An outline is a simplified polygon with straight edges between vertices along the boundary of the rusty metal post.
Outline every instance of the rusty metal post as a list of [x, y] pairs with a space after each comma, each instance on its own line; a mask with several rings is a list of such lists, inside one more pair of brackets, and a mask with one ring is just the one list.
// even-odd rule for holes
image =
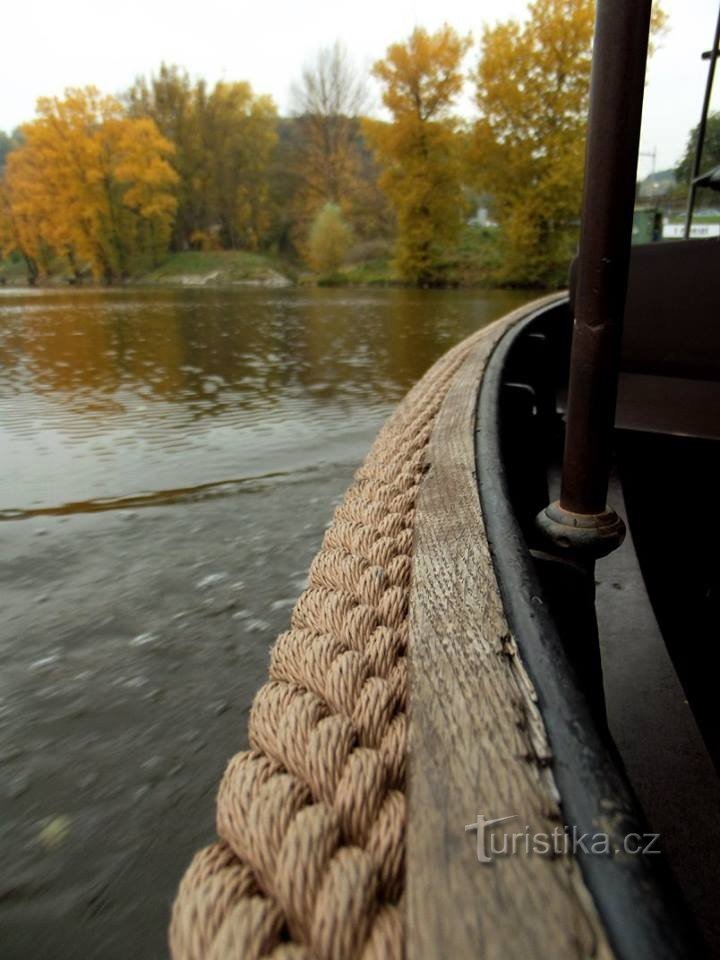
[[559, 548], [592, 557], [604, 556], [622, 542], [625, 527], [621, 519], [606, 504], [611, 456], [623, 316], [627, 286], [640, 131], [651, 8], [651, 0], [598, 0], [591, 76], [589, 121], [570, 373], [564, 461], [560, 500], [541, 513], [538, 519], [541, 529]]

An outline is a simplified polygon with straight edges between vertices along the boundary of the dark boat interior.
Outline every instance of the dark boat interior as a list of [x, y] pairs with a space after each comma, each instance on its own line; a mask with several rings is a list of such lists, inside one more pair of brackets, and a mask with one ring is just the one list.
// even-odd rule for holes
[[649, 829], [660, 834], [660, 846], [673, 877], [671, 887], [681, 895], [712, 956], [720, 956], [720, 779], [720, 726], [716, 714], [718, 697], [717, 648], [720, 638], [720, 524], [716, 498], [720, 485], [720, 274], [717, 269], [720, 239], [656, 243], [632, 248], [608, 501], [625, 519], [628, 533], [622, 547], [592, 566], [557, 556], [539, 535], [535, 517], [559, 493], [572, 325], [572, 299], [538, 313], [509, 336], [513, 343], [505, 347], [500, 378], [499, 423], [500, 451], [509, 500], [541, 585], [541, 602], [547, 606], [598, 729], [624, 770]]

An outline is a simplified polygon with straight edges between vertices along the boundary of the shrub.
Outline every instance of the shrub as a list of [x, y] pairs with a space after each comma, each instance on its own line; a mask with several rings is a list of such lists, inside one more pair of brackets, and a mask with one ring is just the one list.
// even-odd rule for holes
[[344, 219], [338, 206], [332, 203], [326, 203], [318, 212], [310, 228], [308, 240], [308, 260], [311, 267], [324, 279], [335, 275], [344, 261], [352, 239], [351, 229]]

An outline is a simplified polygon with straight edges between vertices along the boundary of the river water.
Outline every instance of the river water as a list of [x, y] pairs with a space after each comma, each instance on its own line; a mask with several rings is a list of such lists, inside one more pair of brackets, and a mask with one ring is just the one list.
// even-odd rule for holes
[[433, 361], [454, 343], [527, 298], [510, 292], [375, 290], [125, 289], [120, 290], [0, 291], [0, 576], [3, 615], [0, 624], [0, 941], [3, 960], [141, 960], [166, 957], [165, 931], [175, 886], [193, 851], [213, 838], [214, 792], [228, 757], [246, 745], [245, 726], [253, 692], [265, 676], [268, 647], [283, 629], [332, 511], [386, 415]]

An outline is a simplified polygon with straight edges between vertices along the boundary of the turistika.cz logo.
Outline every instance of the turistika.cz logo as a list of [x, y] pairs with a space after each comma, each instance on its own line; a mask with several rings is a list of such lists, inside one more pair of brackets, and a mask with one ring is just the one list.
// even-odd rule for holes
[[533, 832], [527, 824], [521, 831], [499, 830], [500, 825], [521, 819], [518, 815], [490, 818], [478, 813], [476, 822], [465, 825], [465, 832], [476, 832], [476, 850], [478, 862], [487, 864], [499, 857], [526, 855], [552, 856], [587, 854], [609, 856], [620, 854], [636, 855], [660, 853], [659, 844], [660, 835], [653, 833], [629, 833], [619, 838], [603, 832], [584, 832], [573, 826], [559, 826], [551, 832]]

